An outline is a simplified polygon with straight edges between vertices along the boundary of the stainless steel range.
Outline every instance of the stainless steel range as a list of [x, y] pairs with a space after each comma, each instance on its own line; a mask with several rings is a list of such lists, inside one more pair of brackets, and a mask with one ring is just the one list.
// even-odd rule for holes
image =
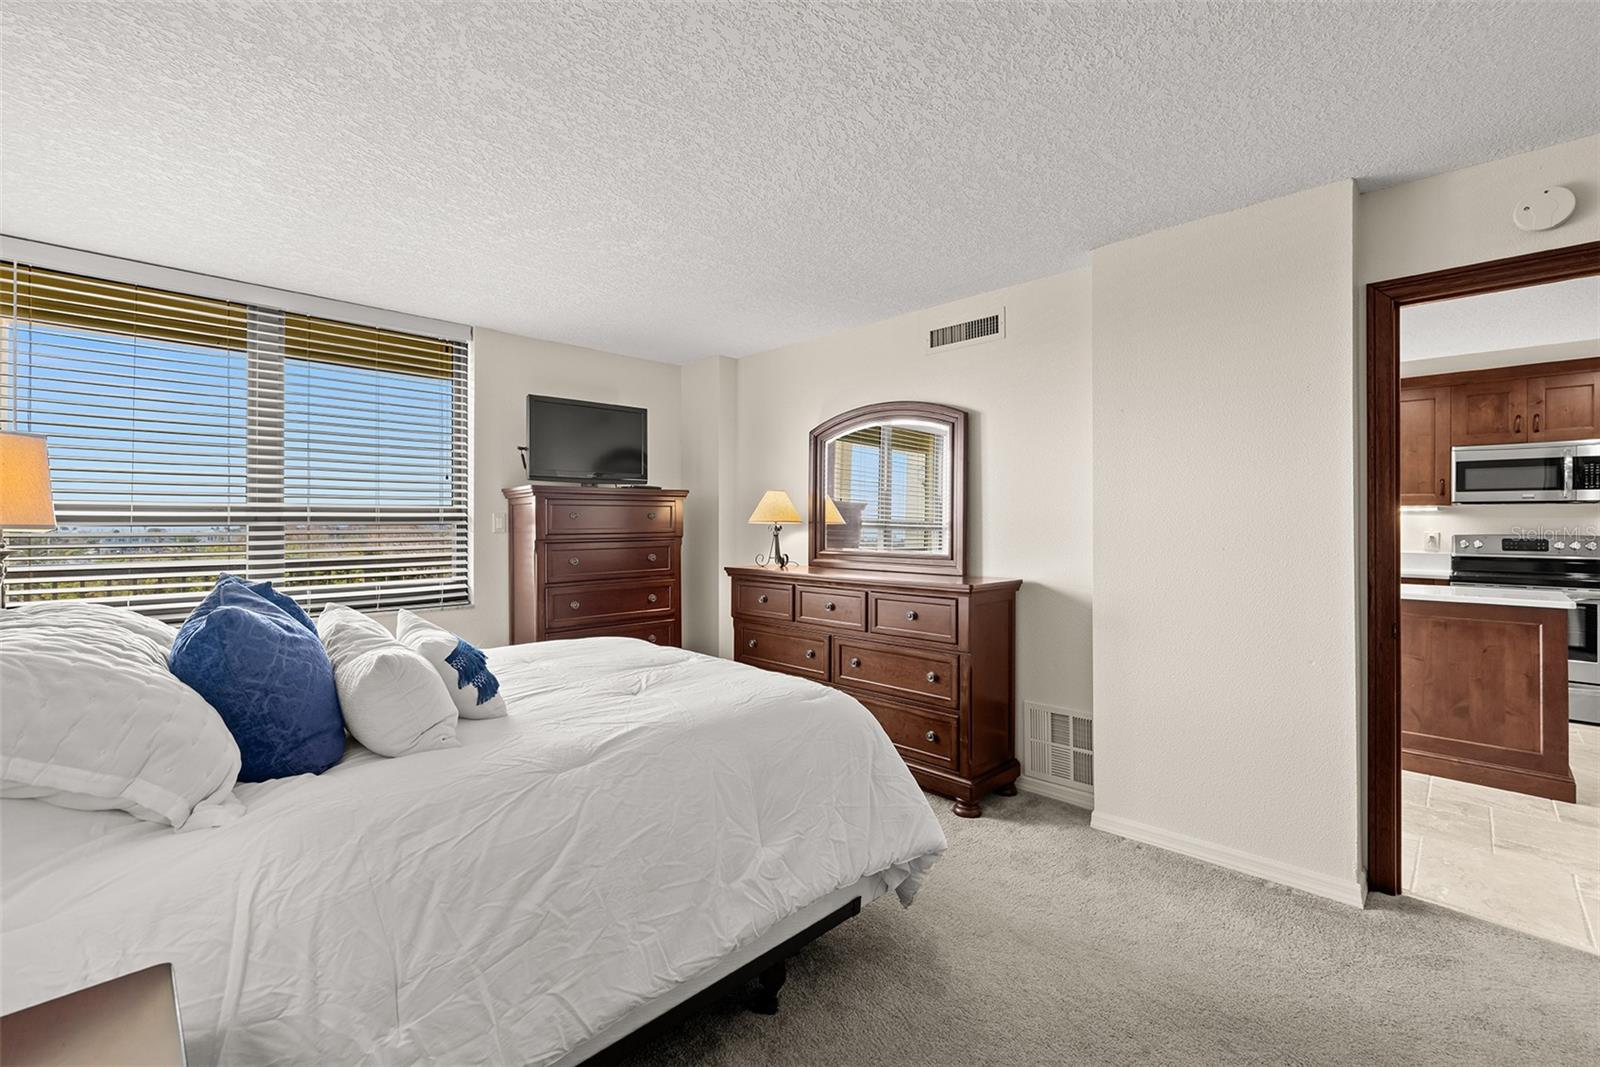
[[1597, 617], [1600, 613], [1600, 531], [1591, 530], [1577, 534], [1456, 536], [1452, 543], [1451, 584], [1556, 590], [1572, 598], [1578, 609], [1569, 613], [1568, 653], [1569, 717], [1575, 721], [1600, 724], [1600, 633], [1597, 629]]

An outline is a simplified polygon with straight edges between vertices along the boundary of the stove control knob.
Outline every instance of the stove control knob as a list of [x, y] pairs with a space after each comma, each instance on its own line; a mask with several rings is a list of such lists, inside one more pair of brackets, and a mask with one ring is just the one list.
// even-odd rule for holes
[[1461, 538], [1459, 542], [1459, 547], [1463, 549], [1469, 547], [1470, 541], [1466, 538]]
[[[1554, 542], [1553, 549], [1559, 550], [1563, 550], [1566, 546], [1564, 542], [1559, 540]], [[1573, 548], [1578, 548], [1578, 543], [1574, 542]]]
[[1586, 547], [1591, 551], [1595, 551], [1600, 550], [1600, 542], [1592, 541], [1588, 542]]
[[1485, 543], [1481, 540], [1474, 540], [1472, 544], [1475, 549], [1482, 548]]

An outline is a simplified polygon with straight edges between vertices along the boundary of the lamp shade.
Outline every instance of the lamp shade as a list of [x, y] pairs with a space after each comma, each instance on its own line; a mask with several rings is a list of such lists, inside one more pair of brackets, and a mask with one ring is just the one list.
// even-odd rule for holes
[[844, 525], [846, 521], [838, 510], [837, 506], [831, 496], [824, 496], [825, 522], [826, 525]]
[[46, 437], [37, 435], [7, 432], [0, 432], [0, 529], [51, 529], [55, 524], [51, 490]]
[[802, 521], [792, 501], [783, 490], [769, 490], [763, 496], [748, 521], [752, 525], [769, 524], [787, 524], [798, 523]]

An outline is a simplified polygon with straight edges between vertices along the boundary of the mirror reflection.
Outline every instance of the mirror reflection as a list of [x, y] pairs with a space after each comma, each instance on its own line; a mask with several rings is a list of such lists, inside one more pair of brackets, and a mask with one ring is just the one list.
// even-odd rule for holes
[[950, 550], [951, 426], [910, 417], [875, 421], [843, 429], [824, 442], [825, 493], [838, 513], [826, 516], [825, 545], [829, 549], [906, 554], [946, 555]]

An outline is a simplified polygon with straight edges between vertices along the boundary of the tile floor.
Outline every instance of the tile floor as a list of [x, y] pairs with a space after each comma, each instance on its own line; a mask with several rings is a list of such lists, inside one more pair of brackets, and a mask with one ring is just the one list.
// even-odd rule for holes
[[1600, 726], [1571, 724], [1570, 764], [1577, 783], [1577, 804], [1568, 804], [1412, 772], [1402, 772], [1402, 891], [1500, 924], [1600, 954]]

